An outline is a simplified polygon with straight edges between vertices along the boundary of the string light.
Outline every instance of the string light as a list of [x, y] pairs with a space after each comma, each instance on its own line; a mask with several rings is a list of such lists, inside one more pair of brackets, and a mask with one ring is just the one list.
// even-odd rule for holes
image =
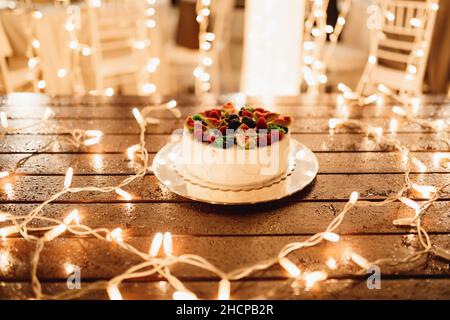
[[350, 255], [351, 260], [356, 264], [362, 268], [367, 270], [368, 269], [370, 268], [370, 265], [366, 259], [356, 253], [352, 252]]
[[108, 297], [109, 295], [110, 300], [123, 300], [122, 296], [120, 292], [120, 291], [116, 285], [109, 285], [107, 289]]
[[131, 199], [132, 201], [132, 196], [127, 192], [120, 188], [115, 188], [115, 192], [120, 196], [126, 200], [130, 201]]
[[110, 232], [107, 236], [107, 240], [110, 241], [114, 241], [118, 243], [122, 243], [123, 242], [122, 235], [122, 231], [124, 231], [120, 228], [116, 228]]
[[315, 272], [310, 272], [304, 275], [305, 286], [308, 290], [312, 288], [317, 282], [326, 280], [328, 277], [328, 275], [323, 271], [313, 271]]
[[218, 299], [219, 300], [229, 300], [230, 298], [230, 289], [231, 285], [229, 280], [225, 279], [223, 279], [219, 282]]
[[156, 233], [151, 244], [151, 246], [149, 252], [150, 256], [155, 257], [157, 256], [162, 244], [163, 240], [163, 234], [159, 232], [157, 233]]
[[69, 167], [66, 172], [64, 183], [64, 186], [65, 188], [69, 188], [71, 184], [73, 175], [73, 168], [71, 167]]
[[172, 236], [170, 232], [165, 232], [163, 236], [163, 245], [164, 253], [167, 255], [172, 255], [173, 250], [172, 243]]
[[9, 127], [7, 116], [5, 112], [0, 112], [0, 122], [2, 126], [4, 129], [8, 129], [8, 125]]
[[215, 36], [213, 32], [208, 32], [209, 19], [210, 11], [210, 1], [197, 0], [196, 7], [197, 16], [196, 19], [199, 25], [199, 33], [198, 37], [199, 41], [199, 47], [201, 59], [200, 58], [199, 63], [193, 72], [195, 80], [195, 94], [200, 95], [209, 91], [211, 87], [210, 82], [210, 76], [207, 71], [209, 67], [213, 64], [212, 58], [209, 51], [212, 47], [211, 42], [215, 41]]
[[175, 291], [173, 294], [173, 300], [197, 300], [197, 296], [193, 293], [188, 291]]
[[288, 259], [284, 257], [279, 260], [279, 264], [291, 275], [289, 276], [296, 278], [300, 276], [301, 272], [301, 270], [292, 262]]
[[142, 116], [138, 109], [133, 107], [132, 112], [137, 122], [141, 125], [145, 125], [145, 120]]
[[340, 236], [338, 234], [331, 232], [325, 232], [323, 235], [324, 239], [331, 242], [338, 242], [340, 240]]

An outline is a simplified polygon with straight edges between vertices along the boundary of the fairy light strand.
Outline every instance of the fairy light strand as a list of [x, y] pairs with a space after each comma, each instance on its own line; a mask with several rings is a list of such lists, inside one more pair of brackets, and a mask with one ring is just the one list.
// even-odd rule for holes
[[[386, 137], [383, 133], [379, 138], [369, 133], [370, 126], [357, 121], [344, 119], [334, 124], [334, 130], [348, 125], [352, 128], [358, 126], [365, 135], [381, 144], [390, 145], [403, 154], [408, 164], [405, 174], [405, 185], [396, 193], [379, 202], [359, 200], [358, 192], [352, 192], [348, 201], [323, 232], [316, 233], [304, 240], [286, 244], [276, 256], [252, 265], [225, 272], [202, 257], [194, 254], [185, 254], [177, 255], [173, 249], [173, 238], [170, 232], [156, 234], [147, 252], [139, 250], [127, 242], [126, 235], [120, 227], [110, 230], [106, 228], [93, 229], [81, 223], [77, 211], [72, 211], [62, 221], [44, 216], [43, 209], [49, 204], [68, 193], [98, 192], [103, 193], [117, 192], [132, 182], [145, 176], [150, 168], [148, 152], [145, 146], [146, 118], [153, 110], [167, 109], [173, 112], [175, 116], [179, 116], [179, 110], [174, 108], [177, 104], [171, 101], [165, 105], [157, 107], [151, 106], [133, 112], [140, 129], [140, 141], [133, 154], [141, 159], [142, 165], [135, 175], [128, 177], [115, 186], [103, 187], [88, 186], [82, 187], [73, 187], [68, 183], [59, 191], [25, 215], [16, 216], [11, 214], [2, 215], [2, 219], [13, 223], [0, 228], [0, 237], [6, 240], [10, 235], [19, 234], [26, 240], [37, 243], [31, 265], [31, 281], [35, 297], [39, 299], [65, 299], [78, 298], [91, 291], [105, 289], [111, 299], [123, 299], [120, 289], [121, 283], [126, 280], [144, 277], [156, 274], [166, 279], [175, 291], [173, 299], [197, 299], [196, 294], [186, 288], [182, 282], [170, 272], [170, 267], [178, 263], [187, 264], [210, 272], [219, 278], [217, 299], [230, 299], [232, 282], [245, 278], [254, 272], [264, 270], [278, 264], [288, 272], [292, 279], [304, 281], [306, 290], [311, 289], [315, 284], [328, 278], [327, 273], [322, 270], [300, 272], [300, 268], [287, 258], [288, 255], [304, 248], [316, 246], [324, 241], [339, 242], [340, 238], [337, 230], [344, 220], [345, 216], [355, 207], [381, 206], [397, 201], [403, 202], [406, 206], [414, 208], [416, 214], [408, 219], [416, 229], [421, 249], [401, 259], [383, 258], [371, 262], [356, 252], [351, 252], [349, 257], [360, 269], [356, 274], [364, 274], [370, 265], [397, 265], [410, 263], [418, 260], [421, 256], [431, 254], [450, 260], [450, 252], [433, 244], [426, 230], [422, 227], [421, 218], [447, 185], [441, 186], [422, 186], [411, 180], [410, 173], [413, 162], [409, 150], [393, 137]], [[46, 243], [65, 233], [69, 233], [74, 235], [91, 236], [104, 241], [114, 242], [117, 246], [131, 254], [138, 256], [142, 261], [122, 273], [107, 281], [94, 282], [75, 292], [71, 290], [52, 295], [43, 294], [37, 271], [40, 255]], [[100, 132], [76, 129], [72, 131], [70, 140], [74, 146], [80, 147], [85, 140]], [[416, 202], [407, 196], [413, 190], [417, 192], [427, 192], [428, 200]], [[32, 220], [40, 220], [50, 222], [51, 226], [39, 228], [33, 227]], [[337, 267], [337, 261], [330, 257], [323, 263], [331, 269]], [[34, 232], [46, 230], [43, 237], [38, 237]], [[10, 131], [19, 132], [20, 130], [7, 127]], [[164, 256], [158, 255], [163, 246]], [[41, 122], [48, 124], [48, 120]], [[401, 226], [392, 221], [394, 225]]]

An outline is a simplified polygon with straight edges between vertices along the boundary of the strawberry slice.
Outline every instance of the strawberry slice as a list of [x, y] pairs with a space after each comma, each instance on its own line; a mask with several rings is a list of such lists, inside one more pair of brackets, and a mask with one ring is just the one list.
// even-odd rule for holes
[[261, 116], [261, 117], [258, 118], [256, 122], [256, 128], [259, 129], [267, 129], [267, 123], [265, 118]]

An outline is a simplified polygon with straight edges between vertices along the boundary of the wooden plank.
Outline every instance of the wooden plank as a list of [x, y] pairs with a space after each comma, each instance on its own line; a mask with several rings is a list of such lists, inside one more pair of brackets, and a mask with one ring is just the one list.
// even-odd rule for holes
[[[128, 236], [150, 236], [162, 230], [169, 230], [175, 234], [192, 235], [292, 235], [312, 234], [324, 231], [336, 215], [343, 207], [345, 203], [333, 202], [306, 202], [283, 204], [275, 202], [261, 205], [245, 206], [216, 206], [198, 203], [141, 203], [133, 205], [113, 204], [52, 204], [43, 209], [43, 216], [62, 220], [74, 207], [78, 209], [83, 223], [93, 228], [105, 227], [111, 229], [118, 227], [125, 229]], [[385, 233], [402, 234], [414, 231], [411, 229], [393, 225], [393, 221], [400, 218], [414, 216], [413, 210], [400, 203], [396, 202], [380, 207], [356, 207], [349, 212], [337, 231], [341, 234], [380, 234]], [[423, 227], [430, 233], [441, 233], [450, 232], [450, 203], [446, 201], [438, 201], [427, 211], [422, 220]], [[37, 205], [28, 204], [9, 204], [0, 206], [0, 210], [17, 215], [25, 215]], [[48, 226], [47, 222], [36, 220], [31, 225], [37, 227]], [[0, 225], [5, 226], [6, 222]]]
[[[286, 201], [347, 200], [352, 191], [358, 191], [363, 199], [379, 200], [396, 193], [404, 184], [404, 175], [400, 174], [328, 174], [317, 176], [313, 183], [305, 189], [287, 198]], [[64, 176], [11, 176], [2, 180], [0, 190], [0, 202], [42, 202], [63, 188]], [[132, 194], [134, 201], [159, 201], [180, 201], [184, 202], [188, 200], [171, 192], [153, 176], [147, 176], [133, 182], [124, 188]], [[118, 185], [126, 177], [122, 176], [74, 176], [72, 183], [73, 187], [93, 186], [102, 187]], [[122, 201], [115, 193], [105, 193], [83, 192], [84, 193], [67, 194], [61, 197], [58, 201], [81, 202], [89, 202]], [[437, 174], [430, 175], [426, 174], [414, 175], [410, 178], [420, 184], [441, 186], [450, 183], [449, 175]], [[450, 186], [441, 192], [442, 199], [450, 199]]]
[[[67, 106], [53, 107], [54, 115], [54, 119], [134, 119], [131, 111], [134, 106], [122, 106], [119, 110], [117, 106]], [[336, 106], [332, 107], [324, 105], [320, 105], [300, 108], [296, 106], [276, 106], [268, 108], [272, 111], [293, 116], [296, 119], [320, 118], [341, 117], [343, 113]], [[396, 115], [392, 111], [392, 106], [349, 106], [347, 110], [350, 118], [370, 118], [377, 117], [384, 118], [393, 117]], [[0, 107], [0, 111], [7, 113], [8, 117], [16, 119], [40, 119], [45, 110], [46, 106], [31, 106], [28, 108], [4, 107]], [[450, 105], [446, 104], [444, 105], [426, 105], [422, 106], [417, 110], [416, 117], [421, 118], [446, 118], [450, 117]], [[207, 107], [189, 106], [179, 108], [183, 118], [206, 109]], [[155, 110], [150, 114], [154, 117], [168, 119], [173, 119], [172, 112], [165, 110]]]
[[[301, 283], [293, 287], [287, 280], [238, 281], [232, 283], [231, 299], [288, 299], [307, 300], [312, 299], [316, 300], [327, 299], [337, 300], [342, 299], [379, 299], [422, 300], [426, 299], [435, 300], [446, 300], [450, 295], [450, 279], [382, 279], [380, 290], [369, 290], [365, 279], [330, 279], [316, 284], [312, 290], [303, 290]], [[124, 299], [137, 300], [170, 300], [174, 291], [170, 285], [164, 281], [156, 282], [125, 282], [119, 288]], [[0, 299], [29, 299], [34, 297], [31, 286], [28, 282], [2, 282], [0, 286]], [[195, 292], [200, 299], [217, 299], [217, 283], [209, 281], [184, 281], [186, 287]], [[49, 294], [57, 294], [67, 290], [66, 282], [45, 282], [43, 286], [43, 291]], [[98, 290], [81, 297], [85, 299], [109, 299], [105, 290]]]
[[[41, 254], [38, 271], [38, 275], [43, 281], [67, 279], [65, 264], [70, 263], [81, 268], [81, 279], [108, 279], [123, 272], [132, 266], [142, 262], [140, 258], [121, 249], [117, 244], [93, 238], [59, 238], [46, 244]], [[337, 260], [337, 270], [326, 270], [331, 277], [345, 278], [351, 276], [361, 268], [346, 259], [349, 252], [356, 252], [371, 261], [384, 257], [404, 258], [419, 249], [417, 235], [373, 235], [343, 236], [338, 243], [324, 242], [314, 247], [308, 247], [290, 254], [288, 258], [305, 271], [311, 271], [323, 266], [330, 256]], [[254, 264], [276, 256], [282, 247], [292, 242], [302, 241], [306, 237], [292, 236], [259, 236], [207, 237], [173, 236], [174, 255], [189, 254], [198, 254], [226, 272]], [[0, 281], [24, 281], [30, 278], [30, 262], [36, 244], [17, 238], [8, 238], [1, 248], [9, 252], [9, 267], [0, 272]], [[450, 265], [444, 261], [433, 256], [423, 256], [418, 260], [408, 265], [394, 266], [380, 266], [383, 276], [450, 276]], [[218, 277], [209, 272], [186, 264], [177, 264], [170, 267], [173, 274], [184, 279], [213, 279]], [[251, 275], [249, 279], [285, 278], [289, 275], [277, 264], [269, 269]], [[130, 237], [124, 232], [124, 239], [139, 250], [147, 252], [153, 237]], [[448, 247], [449, 234], [431, 236], [431, 240], [437, 245]], [[158, 276], [151, 276], [147, 278], [157, 280]]]
[[[77, 174], [134, 174], [140, 166], [130, 161], [124, 153], [119, 154], [4, 154], [0, 154], [1, 169], [11, 171], [19, 160], [31, 157], [15, 172], [18, 174], [31, 174], [60, 175], [65, 174], [68, 166], [72, 166]], [[341, 153], [316, 153], [319, 163], [319, 173], [401, 173], [405, 171], [405, 166], [400, 154], [393, 152], [378, 153], [368, 152], [362, 152], [354, 153], [345, 152]], [[449, 170], [440, 165], [439, 161], [435, 154], [430, 152], [411, 153], [428, 167], [425, 172], [437, 172], [444, 173]], [[420, 172], [417, 168], [413, 168], [411, 172], [416, 173]], [[149, 155], [150, 161], [153, 161], [154, 153]], [[450, 153], [446, 153], [449, 157]]]
[[[360, 134], [294, 134], [291, 136], [305, 145], [315, 152], [360, 152], [387, 151], [392, 150], [369, 139]], [[100, 144], [88, 147], [82, 146], [78, 151], [72, 145], [61, 144], [54, 147], [51, 151], [57, 153], [61, 152], [65, 153], [69, 152], [84, 153], [121, 153], [125, 154], [127, 148], [139, 142], [139, 137], [136, 135], [105, 135]], [[47, 144], [50, 140], [54, 140], [56, 136], [36, 135], [6, 135], [0, 142], [0, 153], [24, 153], [35, 152]], [[450, 148], [444, 136], [436, 133], [422, 133], [420, 134], [397, 134], [396, 136], [400, 142], [406, 146], [411, 151], [432, 151], [449, 152]], [[146, 137], [146, 146], [149, 152], [157, 152], [167, 143], [172, 139], [167, 135], [150, 135]]]
[[[106, 134], [137, 134], [141, 131], [135, 120], [127, 119], [123, 120], [111, 119], [84, 120], [62, 119], [60, 120], [52, 120], [48, 123], [66, 128], [69, 130], [76, 129], [97, 129]], [[292, 133], [303, 133], [307, 134], [316, 133], [329, 133], [328, 123], [328, 119], [303, 119], [305, 120], [295, 122], [290, 129]], [[150, 134], [171, 134], [176, 130], [182, 131], [184, 119], [166, 119], [159, 124], [151, 125], [147, 126], [147, 132]], [[416, 124], [412, 123], [408, 123], [399, 119], [397, 132], [412, 132], [416, 133], [425, 132], [433, 132], [433, 130], [428, 128], [423, 128]], [[19, 133], [36, 134], [55, 134], [61, 131], [59, 129], [55, 130], [52, 126], [38, 126], [29, 128], [22, 129]], [[389, 129], [389, 122], [384, 119], [376, 118], [368, 118], [363, 121], [373, 127], [382, 127], [386, 133]], [[21, 128], [29, 126], [37, 122], [34, 120], [24, 119], [9, 120], [10, 128]], [[334, 131], [338, 133], [349, 132], [359, 132], [360, 130], [340, 128]]]

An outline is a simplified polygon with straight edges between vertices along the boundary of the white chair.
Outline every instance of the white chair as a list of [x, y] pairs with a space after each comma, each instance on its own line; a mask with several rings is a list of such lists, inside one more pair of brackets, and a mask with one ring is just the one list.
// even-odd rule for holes
[[101, 91], [112, 86], [112, 88], [130, 84], [140, 84], [145, 62], [145, 54], [148, 44], [143, 26], [143, 22], [145, 15], [145, 1], [121, 0], [103, 0], [99, 7], [100, 1], [87, 1], [87, 6], [90, 37], [90, 45], [92, 53], [90, 57], [93, 71], [95, 84], [94, 85], [96, 91]]
[[[231, 66], [230, 46], [231, 26], [231, 21], [234, 4], [234, 0], [213, 0], [211, 3], [211, 20], [212, 26], [211, 31], [215, 34], [215, 38], [212, 43], [212, 47], [210, 51], [210, 55], [213, 61], [210, 72], [211, 76], [211, 92], [218, 93], [221, 91], [221, 74], [230, 72]], [[170, 69], [173, 87], [171, 91], [178, 92], [185, 90], [194, 84], [195, 79], [193, 75], [193, 71], [200, 61], [202, 57], [200, 51], [196, 49], [189, 49], [175, 44], [172, 42], [167, 45], [166, 51], [168, 55]]]
[[0, 70], [1, 78], [0, 85], [7, 94], [31, 85], [35, 91], [37, 90], [32, 73], [28, 66], [28, 59], [25, 57], [15, 56], [1, 22], [0, 20]]
[[437, 5], [434, 1], [400, 1], [378, 0], [382, 15], [380, 28], [371, 47], [370, 56], [357, 88], [357, 92], [363, 94], [368, 89], [382, 83], [392, 89], [404, 93], [421, 94], [424, 75], [436, 17]]

